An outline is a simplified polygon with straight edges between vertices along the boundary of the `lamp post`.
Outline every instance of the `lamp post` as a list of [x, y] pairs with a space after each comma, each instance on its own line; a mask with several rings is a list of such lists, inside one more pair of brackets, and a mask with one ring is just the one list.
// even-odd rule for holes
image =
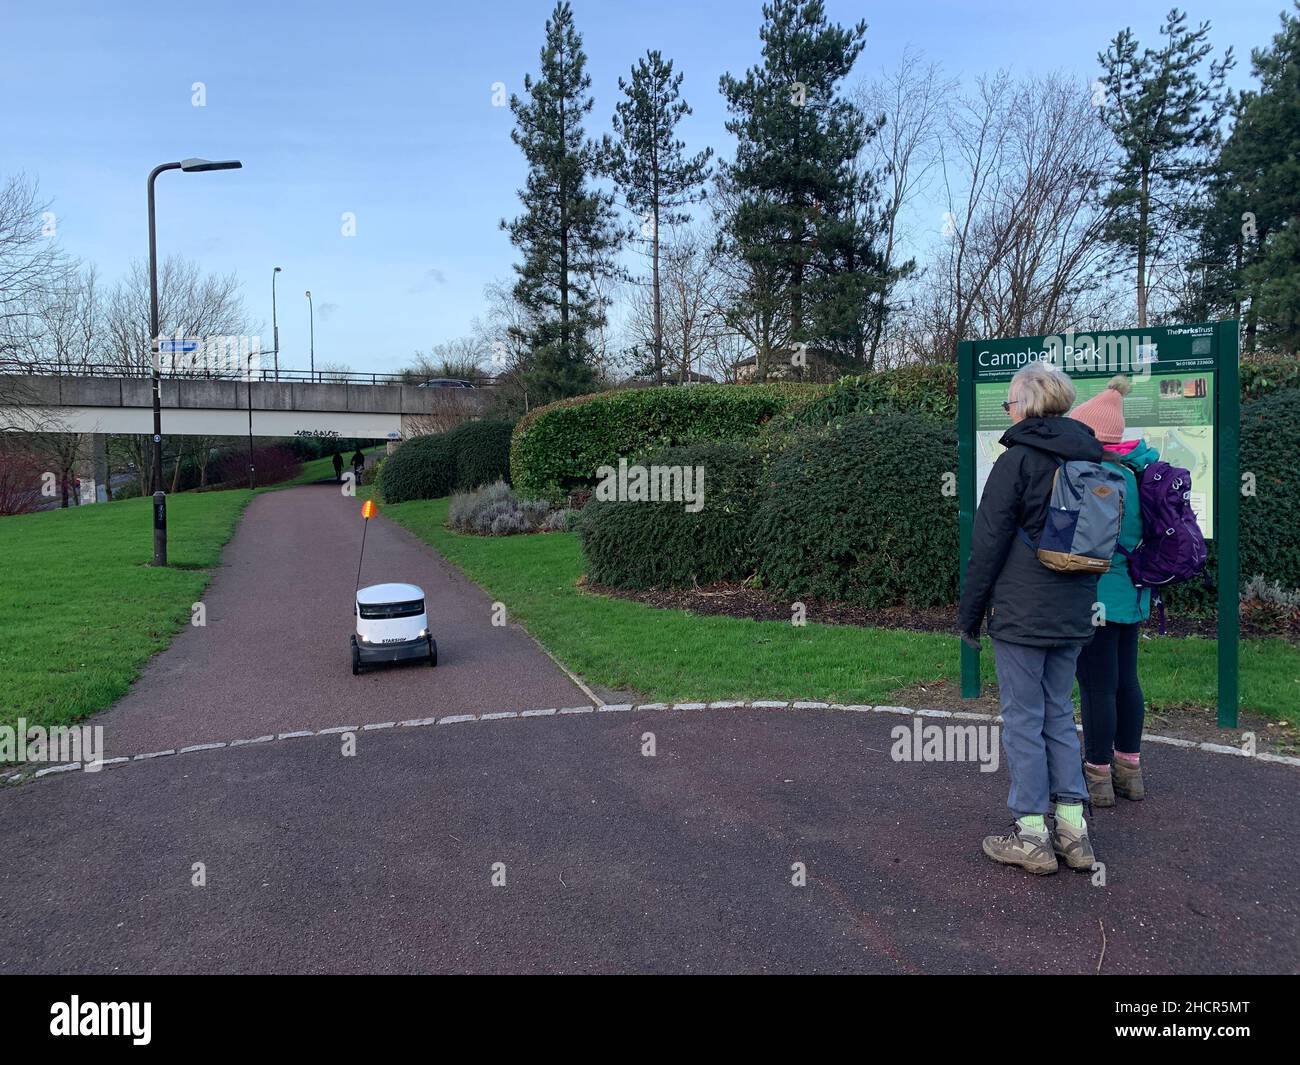
[[273, 268], [272, 289], [273, 319], [274, 376], [274, 378], [278, 383], [278, 359], [279, 351], [278, 328], [276, 312], [276, 275], [281, 271], [281, 267], [277, 266]]
[[248, 464], [249, 490], [255, 490], [255, 480], [253, 434], [253, 422], [252, 381], [251, 364], [255, 354], [259, 356], [260, 352], [250, 352], [247, 359], [246, 370], [248, 405]]
[[314, 383], [314, 305], [312, 301], [312, 294], [309, 289], [304, 293], [309, 304], [310, 338], [310, 360], [311, 378]]
[[150, 296], [150, 350], [152, 377], [153, 436], [152, 445], [152, 467], [154, 545], [153, 566], [167, 566], [166, 499], [162, 486], [162, 448], [161, 419], [159, 309], [156, 250], [155, 202], [155, 184], [157, 176], [165, 171], [178, 169], [188, 173], [242, 168], [242, 163], [237, 160], [218, 161], [190, 158], [182, 161], [160, 164], [150, 172], [147, 184]]

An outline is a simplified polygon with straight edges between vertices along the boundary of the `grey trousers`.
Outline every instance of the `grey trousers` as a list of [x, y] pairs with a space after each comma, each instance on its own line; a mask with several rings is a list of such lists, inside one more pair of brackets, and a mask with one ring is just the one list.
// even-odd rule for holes
[[1052, 800], [1070, 803], [1085, 801], [1087, 794], [1082, 768], [1080, 741], [1074, 723], [1072, 691], [1079, 646], [1036, 647], [993, 640], [1003, 720], [1002, 740], [1011, 779], [1008, 805], [1016, 817], [1048, 813]]

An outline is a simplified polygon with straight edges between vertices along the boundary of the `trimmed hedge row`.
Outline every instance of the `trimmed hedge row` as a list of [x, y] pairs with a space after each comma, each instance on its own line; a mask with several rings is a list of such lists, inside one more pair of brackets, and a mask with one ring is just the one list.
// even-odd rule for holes
[[661, 450], [646, 461], [655, 465], [697, 468], [703, 471], [703, 508], [689, 513], [683, 501], [621, 502], [592, 500], [579, 514], [576, 527], [582, 543], [588, 579], [615, 587], [644, 588], [701, 584], [717, 580], [744, 578], [753, 572], [754, 556], [749, 529], [761, 492], [763, 457], [745, 439], [699, 443]]
[[957, 441], [955, 429], [916, 414], [854, 415], [828, 431], [804, 436], [775, 459], [766, 477], [761, 500], [750, 531], [763, 584], [794, 598], [809, 597], [845, 601], [873, 608], [898, 604], [922, 607], [950, 604], [957, 596], [958, 508], [955, 493], [945, 493], [945, 476], [955, 469]]
[[951, 602], [956, 595], [957, 503], [943, 494], [944, 474], [952, 470], [957, 445], [953, 429], [920, 416], [898, 413], [885, 416], [854, 415], [838, 428], [803, 435], [767, 464], [758, 443], [740, 440], [669, 449], [647, 458], [646, 465], [700, 465], [705, 471], [703, 510], [691, 515], [680, 502], [593, 502], [583, 511], [578, 528], [589, 578], [600, 585], [635, 588], [679, 586], [758, 575], [766, 586], [794, 598], [804, 596], [843, 600], [873, 606], [902, 603], [925, 607]]
[[577, 489], [594, 485], [599, 466], [616, 464], [620, 457], [634, 458], [663, 448], [704, 440], [721, 440], [753, 435], [765, 423], [794, 404], [823, 393], [826, 386], [782, 382], [756, 385], [700, 385], [621, 390], [561, 400], [528, 413], [516, 426], [511, 445], [510, 461], [513, 482], [520, 496], [558, 500]]
[[[579, 524], [589, 575], [600, 584], [625, 587], [678, 586], [758, 575], [765, 585], [785, 595], [835, 599], [867, 606], [938, 606], [956, 602], [960, 565], [956, 498], [941, 491], [945, 476], [956, 469], [956, 434], [952, 427], [923, 414], [851, 414], [830, 427], [789, 436], [778, 450], [770, 439], [730, 442], [710, 454], [706, 447], [666, 451], [647, 460], [654, 463], [701, 462], [706, 468], [704, 511], [685, 515], [681, 504], [591, 503]], [[1300, 461], [1300, 387], [1273, 392], [1243, 404], [1241, 420], [1241, 471], [1253, 475], [1255, 494], [1241, 499], [1240, 559], [1243, 585], [1257, 575], [1288, 590], [1300, 589]], [[1213, 612], [1218, 540], [1211, 542], [1207, 580], [1178, 585], [1165, 592], [1170, 609], [1186, 613]], [[754, 477], [758, 492], [748, 490], [745, 477]]]
[[512, 424], [504, 421], [475, 421], [465, 423], [445, 433], [420, 436], [404, 442], [385, 460], [377, 482], [383, 501], [392, 503], [444, 497], [454, 491], [472, 489], [509, 477], [509, 452]]
[[[1300, 523], [1300, 388], [1292, 388], [1263, 395], [1241, 405], [1240, 472], [1252, 475], [1254, 495], [1243, 495], [1239, 504], [1240, 528], [1240, 573], [1243, 586], [1257, 575], [1280, 583], [1285, 591], [1300, 589], [1300, 543], [1296, 542]], [[1191, 582], [1168, 589], [1164, 597], [1170, 610], [1192, 613], [1212, 613], [1216, 606], [1218, 539], [1208, 544], [1207, 582]]]

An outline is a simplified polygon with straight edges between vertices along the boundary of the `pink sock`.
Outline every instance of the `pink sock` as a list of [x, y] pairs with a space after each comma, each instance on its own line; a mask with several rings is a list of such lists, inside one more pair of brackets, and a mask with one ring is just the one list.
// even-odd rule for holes
[[1097, 764], [1085, 762], [1086, 766], [1096, 769], [1109, 769], [1109, 765], [1103, 764]]
[[1140, 757], [1140, 753], [1128, 753], [1116, 751], [1115, 757], [1135, 766], [1139, 764]]

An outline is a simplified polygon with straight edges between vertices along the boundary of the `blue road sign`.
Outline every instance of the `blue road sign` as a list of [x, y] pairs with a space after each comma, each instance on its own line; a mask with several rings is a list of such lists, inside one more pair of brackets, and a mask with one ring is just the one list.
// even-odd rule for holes
[[166, 353], [191, 353], [198, 350], [201, 342], [197, 339], [168, 339], [159, 341], [159, 351]]

